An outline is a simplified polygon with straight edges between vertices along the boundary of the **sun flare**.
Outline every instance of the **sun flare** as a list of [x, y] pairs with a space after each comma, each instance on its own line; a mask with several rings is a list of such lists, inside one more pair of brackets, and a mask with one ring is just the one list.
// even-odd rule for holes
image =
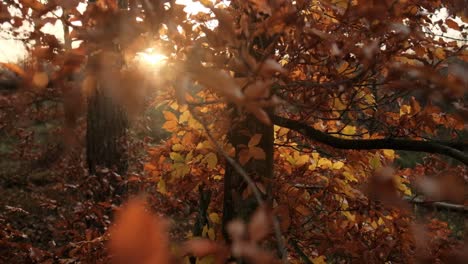
[[143, 62], [152, 66], [156, 66], [161, 65], [169, 58], [167, 56], [162, 54], [151, 48], [150, 48], [148, 49], [147, 49], [143, 52], [138, 53], [138, 58]]

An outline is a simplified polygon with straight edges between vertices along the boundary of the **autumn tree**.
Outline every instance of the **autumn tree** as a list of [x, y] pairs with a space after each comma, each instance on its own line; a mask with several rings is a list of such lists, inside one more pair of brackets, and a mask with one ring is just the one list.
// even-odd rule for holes
[[[133, 109], [140, 104], [141, 90], [134, 85], [148, 79], [159, 90], [154, 104], [165, 105], [163, 129], [171, 133], [171, 137], [157, 145], [148, 146], [148, 161], [145, 166], [146, 178], [168, 202], [159, 210], [189, 208], [199, 216], [199, 226], [191, 233], [215, 241], [228, 234], [228, 247], [205, 240], [190, 247], [199, 258], [211, 252], [223, 260], [230, 255], [252, 261], [269, 263], [273, 256], [257, 246], [270, 230], [275, 234], [265, 246], [287, 260], [288, 255], [307, 263], [342, 262], [386, 262], [409, 263], [428, 258], [444, 261], [460, 261], [446, 226], [439, 220], [431, 219], [425, 224], [415, 225], [411, 203], [420, 199], [461, 205], [466, 203], [466, 139], [462, 137], [466, 118], [466, 39], [466, 16], [459, 1], [283, 1], [231, 1], [229, 5], [221, 1], [200, 1], [209, 11], [187, 17], [183, 6], [171, 1], [129, 1], [130, 9], [119, 9], [115, 0], [98, 0], [82, 14], [71, 8], [69, 13], [84, 26], [73, 27], [75, 40], [83, 41], [80, 46], [58, 57], [54, 49], [59, 45], [51, 36], [42, 36], [34, 54], [39, 59], [50, 59], [57, 67], [50, 80], [58, 81], [86, 64], [87, 70], [82, 83], [82, 93], [90, 98], [88, 126], [106, 139], [88, 138], [91, 161], [104, 161], [105, 166], [116, 165], [115, 144], [123, 134], [125, 123], [118, 108]], [[130, 203], [128, 218], [124, 213], [114, 232], [113, 248], [123, 258], [132, 258], [123, 251], [130, 226], [144, 234], [142, 226], [152, 221], [141, 205]], [[148, 42], [169, 58], [155, 79], [136, 67], [122, 68], [120, 63], [127, 62], [148, 47]], [[401, 151], [426, 153], [416, 166], [409, 168], [395, 166]], [[36, 1], [22, 1], [23, 5], [34, 10], [37, 18], [63, 2], [43, 5]], [[142, 244], [143, 257], [168, 260], [167, 255], [154, 257]], [[442, 35], [449, 29], [459, 33], [461, 40]], [[438, 20], [433, 16], [443, 8], [448, 15]], [[94, 101], [102, 90], [108, 93], [103, 101]], [[227, 222], [239, 217], [250, 224], [236, 221], [229, 228]], [[161, 230], [161, 226], [150, 225], [152, 229]], [[32, 68], [31, 76], [41, 71]], [[92, 102], [103, 107], [99, 112]], [[251, 214], [259, 204], [258, 213]], [[263, 221], [272, 228], [262, 227]]]

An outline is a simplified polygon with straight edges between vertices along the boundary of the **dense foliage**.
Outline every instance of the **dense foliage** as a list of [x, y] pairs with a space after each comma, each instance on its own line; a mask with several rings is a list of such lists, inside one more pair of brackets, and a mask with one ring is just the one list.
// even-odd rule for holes
[[[79, 11], [80, 0], [52, 1], [12, 0], [0, 3], [0, 22], [11, 24], [11, 34], [29, 44], [30, 60], [23, 66], [10, 63], [1, 64], [15, 77], [6, 76], [0, 101], [1, 133], [18, 139], [15, 150], [7, 152], [10, 160], [30, 158], [43, 170], [50, 166], [42, 158], [51, 158], [51, 152], [40, 153], [33, 145], [33, 133], [23, 127], [35, 120], [59, 122], [54, 135], [62, 135], [57, 156], [68, 157], [51, 168], [77, 183], [73, 186], [57, 178], [61, 197], [67, 197], [73, 210], [65, 209], [47, 200], [46, 204], [59, 212], [52, 233], [62, 240], [33, 246], [4, 214], [0, 215], [1, 239], [0, 260], [23, 259], [46, 263], [60, 262], [173, 263], [188, 261], [224, 263], [228, 260], [252, 263], [413, 263], [418, 262], [463, 263], [467, 251], [463, 241], [463, 219], [465, 215], [468, 156], [466, 152], [467, 90], [466, 8], [462, 1], [295, 0], [201, 1], [208, 12], [188, 15], [177, 1], [99, 0], [87, 4], [84, 12]], [[89, 176], [80, 164], [84, 125], [82, 118], [87, 98], [97, 90], [104, 90], [113, 101], [124, 108], [134, 127], [128, 150], [132, 165], [126, 174], [120, 175], [105, 167]], [[148, 106], [161, 112], [160, 141], [135, 135], [147, 125], [144, 110]], [[161, 65], [143, 66], [134, 58], [150, 47], [160, 51], [166, 58]], [[460, 222], [444, 221], [429, 212], [420, 213], [425, 207], [456, 211]], [[64, 24], [64, 42], [40, 30], [47, 22]], [[142, 192], [146, 194], [117, 209], [123, 197]], [[107, 240], [111, 256], [100, 250]], [[461, 37], [443, 37], [447, 30]], [[434, 18], [442, 10], [447, 13], [446, 17]], [[243, 220], [226, 218], [227, 212]], [[8, 210], [22, 213], [19, 208], [9, 206]], [[154, 215], [151, 210], [165, 214], [166, 218]], [[225, 189], [236, 180], [235, 189]], [[114, 210], [119, 213], [111, 225]]]

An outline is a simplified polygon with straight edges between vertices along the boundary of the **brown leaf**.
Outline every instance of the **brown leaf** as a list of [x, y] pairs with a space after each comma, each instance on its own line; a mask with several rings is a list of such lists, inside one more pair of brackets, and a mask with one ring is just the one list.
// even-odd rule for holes
[[455, 21], [451, 19], [446, 19], [445, 22], [447, 26], [455, 30], [459, 30], [458, 31], [460, 30], [460, 26]]
[[251, 157], [250, 153], [248, 149], [241, 149], [239, 153], [239, 162], [241, 165], [245, 165], [250, 159]]
[[249, 148], [250, 147], [257, 146], [259, 144], [262, 137], [262, 134], [258, 134], [258, 133], [254, 135], [250, 138], [250, 139], [248, 143]]
[[248, 231], [249, 237], [252, 241], [257, 242], [263, 239], [264, 238], [270, 233], [271, 229], [271, 218], [267, 211], [267, 209], [263, 206], [264, 207], [259, 207], [252, 216], [248, 225]]
[[265, 160], [266, 156], [265, 152], [262, 148], [258, 147], [250, 147], [249, 150], [250, 156], [254, 158], [254, 159], [261, 160]]

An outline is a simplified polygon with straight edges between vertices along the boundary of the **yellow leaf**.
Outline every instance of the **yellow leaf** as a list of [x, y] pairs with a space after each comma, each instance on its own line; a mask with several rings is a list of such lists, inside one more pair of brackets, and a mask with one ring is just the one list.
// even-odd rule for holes
[[286, 135], [290, 130], [286, 128], [282, 128], [282, 126], [277, 132], [277, 137], [281, 137]]
[[308, 162], [310, 158], [309, 155], [299, 155], [295, 153], [294, 158], [294, 164], [292, 165], [298, 166], [298, 167], [303, 165], [307, 163]]
[[400, 109], [400, 116], [402, 116], [406, 114], [410, 114], [411, 112], [411, 106], [407, 105], [402, 105]]
[[319, 167], [322, 169], [328, 169], [328, 168], [332, 167], [332, 162], [328, 159], [324, 158], [320, 158], [317, 165]]
[[393, 160], [395, 157], [395, 152], [394, 150], [387, 149], [383, 150], [383, 152], [384, 156], [391, 160]]
[[335, 97], [334, 100], [333, 104], [333, 108], [340, 111], [343, 110], [345, 110], [347, 107], [347, 105], [342, 102], [343, 101], [339, 99], [341, 98]]
[[380, 225], [384, 225], [384, 221], [383, 220], [380, 216], [377, 223]]
[[209, 216], [210, 221], [216, 224], [220, 224], [221, 222], [221, 220], [218, 214], [216, 213], [210, 213]]
[[370, 163], [371, 167], [373, 170], [377, 170], [381, 168], [382, 166], [380, 159], [380, 156], [377, 152], [374, 156], [373, 154], [370, 160]]
[[405, 184], [403, 182], [401, 176], [397, 177], [394, 177], [394, 179], [397, 189], [402, 192], [406, 195], [410, 196], [411, 195], [412, 195], [411, 189]]
[[157, 185], [157, 188], [158, 192], [162, 193], [163, 194], [167, 194], [166, 184], [164, 180], [162, 179], [160, 179]]
[[317, 166], [315, 162], [313, 162], [310, 166], [309, 164], [308, 170], [314, 171], [315, 170]]
[[171, 152], [169, 155], [172, 160], [178, 162], [185, 162], [185, 158], [180, 154], [175, 152]]
[[178, 152], [184, 150], [184, 146], [181, 144], [175, 144], [172, 146], [172, 150], [176, 152]]
[[356, 127], [354, 126], [346, 126], [342, 131], [343, 134], [348, 135], [355, 135], [356, 133]]
[[183, 162], [177, 162], [179, 163], [175, 163], [171, 166], [172, 168], [171, 175], [174, 177], [179, 178], [183, 177], [189, 173], [190, 171], [190, 167], [186, 164]]
[[344, 165], [344, 163], [340, 161], [333, 163], [332, 169], [337, 170], [341, 169]]
[[348, 171], [344, 171], [346, 172], [343, 172], [343, 175], [348, 181], [353, 182], [358, 182], [358, 181], [353, 174]]
[[209, 152], [205, 157], [205, 161], [210, 169], [211, 169], [215, 168], [218, 162], [218, 159], [216, 154], [212, 152]]
[[343, 211], [342, 214], [350, 221], [354, 222], [356, 217], [355, 215], [350, 213], [351, 212], [345, 211]]
[[179, 118], [179, 122], [182, 123], [188, 122], [191, 116], [189, 111], [184, 111], [180, 116]]
[[315, 258], [314, 258], [311, 260], [313, 264], [324, 264], [328, 263], [326, 261], [326, 257], [322, 255], [320, 256], [319, 256]]
[[189, 118], [188, 121], [188, 125], [192, 128], [201, 130], [203, 129], [203, 125], [199, 123], [196, 119], [193, 118]]
[[213, 228], [209, 228], [207, 234], [209, 239], [211, 240], [215, 240], [215, 232]]

